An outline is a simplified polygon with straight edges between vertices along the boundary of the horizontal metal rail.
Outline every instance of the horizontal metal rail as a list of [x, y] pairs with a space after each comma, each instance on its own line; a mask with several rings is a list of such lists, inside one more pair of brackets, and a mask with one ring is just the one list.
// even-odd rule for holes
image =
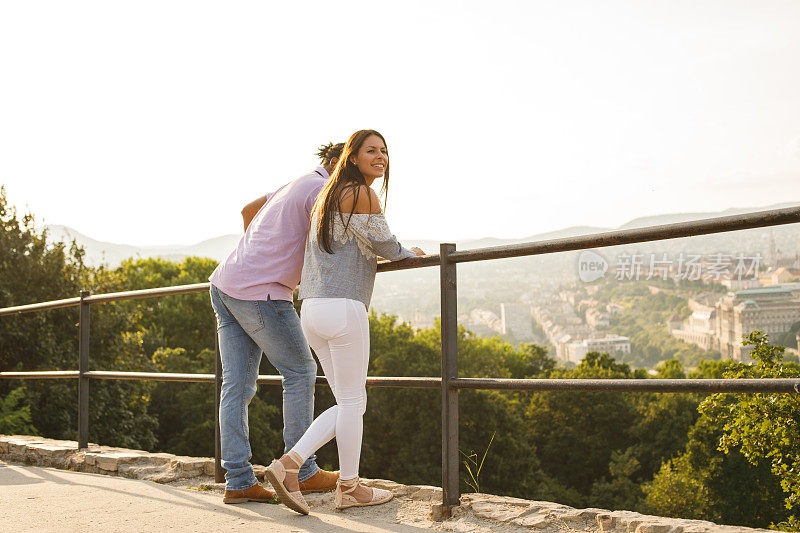
[[88, 371], [83, 374], [88, 378], [92, 379], [113, 380], [157, 381], [170, 382], [213, 383], [216, 379], [214, 374], [205, 374], [154, 372], [134, 372], [100, 371]]
[[0, 309], [0, 316], [18, 314], [44, 310], [57, 309], [61, 308], [74, 307], [80, 305], [80, 297], [30, 304], [4, 308]]
[[383, 272], [418, 268], [435, 266], [439, 266], [440, 262], [439, 254], [432, 254], [430, 255], [421, 256], [395, 261], [382, 261], [377, 264], [377, 272]]
[[84, 301], [88, 303], [98, 303], [150, 298], [177, 295], [208, 292], [211, 285], [207, 282], [194, 284], [129, 291], [92, 295], [86, 297]]
[[[84, 302], [92, 304], [141, 299], [197, 293], [209, 292], [210, 282], [193, 284], [146, 289], [91, 295], [84, 298]], [[60, 300], [37, 303], [4, 308], [0, 308], [0, 316], [19, 314], [38, 311], [80, 306], [81, 298], [77, 297]], [[435, 266], [439, 265], [439, 256], [436, 254], [405, 259], [400, 261], [381, 261], [377, 267], [379, 272], [392, 271]]]
[[449, 387], [453, 389], [508, 390], [517, 390], [545, 392], [551, 391], [602, 392], [631, 392], [690, 393], [800, 393], [800, 379], [780, 379], [774, 378], [752, 379], [506, 379], [484, 378], [457, 378], [449, 381]]
[[0, 372], [0, 379], [64, 379], [79, 378], [79, 371], [31, 371], [29, 372]]
[[448, 259], [457, 263], [535, 255], [611, 246], [695, 236], [800, 222], [800, 207], [787, 208], [683, 222], [632, 229], [607, 232], [551, 240], [456, 251], [448, 255]]
[[[193, 382], [214, 382], [216, 378], [214, 374], [152, 373], [140, 372], [90, 371], [85, 373], [88, 378], [96, 379], [133, 380], [162, 381]], [[437, 377], [367, 377], [367, 386], [380, 387], [425, 388], [441, 388], [441, 379]], [[278, 385], [282, 383], [282, 377], [278, 375], [259, 375], [256, 383], [263, 384]], [[326, 385], [328, 380], [323, 376], [317, 376], [316, 385]]]
[[[456, 378], [449, 381], [449, 387], [453, 389], [506, 390], [540, 392], [649, 392], [672, 393], [800, 393], [800, 379], [783, 378], [741, 379], [518, 379], [496, 378]], [[83, 375], [91, 379], [213, 383], [216, 379], [214, 374], [202, 374], [143, 372], [89, 371]], [[439, 389], [441, 385], [441, 377], [371, 377], [367, 378], [367, 386], [381, 388], [416, 388]], [[42, 379], [79, 378], [79, 371], [42, 371], [38, 372], [0, 372], [0, 379]], [[259, 375], [257, 382], [261, 384], [278, 385], [283, 381], [281, 375]], [[316, 385], [326, 385], [328, 380], [323, 376], [317, 376]]]
[[[155, 372], [92, 371], [86, 371], [83, 376], [90, 379], [177, 382], [204, 383], [213, 383], [216, 378], [215, 374], [202, 374]], [[384, 388], [417, 388], [440, 389], [441, 385], [441, 377], [393, 377], [371, 376], [366, 379], [369, 387]], [[33, 371], [29, 372], [0, 372], [0, 379], [65, 379], [72, 378], [77, 379], [81, 374], [77, 371]], [[261, 384], [280, 385], [282, 381], [281, 375], [258, 375], [257, 382]], [[323, 376], [317, 376], [316, 385], [327, 385], [327, 379]]]

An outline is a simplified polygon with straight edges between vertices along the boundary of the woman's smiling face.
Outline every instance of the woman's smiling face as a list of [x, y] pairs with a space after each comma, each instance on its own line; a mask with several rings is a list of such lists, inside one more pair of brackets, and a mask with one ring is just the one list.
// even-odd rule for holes
[[365, 139], [360, 148], [357, 155], [350, 159], [357, 167], [364, 177], [367, 182], [371, 182], [378, 178], [382, 177], [388, 168], [388, 152], [385, 144], [379, 136], [372, 134]]

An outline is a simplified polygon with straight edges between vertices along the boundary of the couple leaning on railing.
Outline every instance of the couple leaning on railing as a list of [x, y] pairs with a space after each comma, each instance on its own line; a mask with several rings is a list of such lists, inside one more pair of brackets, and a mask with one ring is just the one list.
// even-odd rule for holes
[[[280, 500], [293, 510], [306, 515], [311, 511], [302, 494], [335, 490], [335, 506], [340, 509], [385, 503], [392, 498], [392, 492], [360, 485], [358, 473], [366, 402], [366, 383], [370, 342], [367, 309], [372, 295], [378, 257], [395, 260], [425, 255], [419, 248], [405, 249], [390, 232], [381, 209], [379, 198], [371, 186], [376, 179], [383, 178], [382, 193], [388, 190], [389, 158], [384, 137], [375, 130], [359, 130], [345, 143], [323, 145], [318, 154], [323, 164], [314, 171], [247, 205], [242, 212], [246, 232], [228, 258], [211, 274], [210, 298], [217, 320], [222, 376], [220, 407], [220, 437], [222, 465], [226, 470], [225, 503], [273, 500], [273, 493], [257, 482], [250, 460], [248, 406], [255, 394], [262, 352], [282, 375], [285, 454], [270, 464], [265, 473]], [[316, 367], [309, 345], [314, 349], [337, 403], [313, 420]], [[317, 467], [314, 452], [335, 437], [337, 443], [340, 472], [328, 472]], [[299, 319], [292, 305], [292, 292], [298, 283], [302, 309]]]

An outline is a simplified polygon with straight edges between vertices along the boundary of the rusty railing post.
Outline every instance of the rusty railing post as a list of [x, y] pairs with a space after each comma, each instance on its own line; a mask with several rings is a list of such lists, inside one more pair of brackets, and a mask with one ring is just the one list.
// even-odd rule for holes
[[448, 259], [448, 255], [456, 250], [455, 244], [441, 243], [440, 248], [441, 331], [442, 365], [442, 475], [443, 499], [443, 517], [449, 517], [451, 507], [460, 505], [459, 481], [458, 420], [458, 390], [450, 387], [451, 380], [458, 377], [457, 314], [457, 277], [456, 264]]
[[220, 420], [219, 416], [222, 378], [222, 367], [220, 353], [218, 331], [215, 335], [215, 379], [214, 383], [215, 397], [215, 435], [214, 468], [215, 483], [221, 483], [225, 482], [225, 470], [221, 465], [221, 447]]
[[79, 361], [78, 400], [78, 448], [83, 449], [88, 447], [88, 427], [89, 405], [89, 379], [85, 374], [89, 369], [89, 348], [90, 326], [90, 303], [84, 300], [91, 294], [86, 290], [82, 290], [80, 294], [81, 301], [79, 305]]

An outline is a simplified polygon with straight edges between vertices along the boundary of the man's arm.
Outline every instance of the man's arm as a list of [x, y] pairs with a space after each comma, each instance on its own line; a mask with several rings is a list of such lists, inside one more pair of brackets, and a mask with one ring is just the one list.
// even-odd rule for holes
[[255, 216], [261, 208], [266, 202], [268, 197], [265, 195], [251, 202], [244, 207], [241, 212], [243, 219], [244, 227], [244, 231], [246, 231]]

